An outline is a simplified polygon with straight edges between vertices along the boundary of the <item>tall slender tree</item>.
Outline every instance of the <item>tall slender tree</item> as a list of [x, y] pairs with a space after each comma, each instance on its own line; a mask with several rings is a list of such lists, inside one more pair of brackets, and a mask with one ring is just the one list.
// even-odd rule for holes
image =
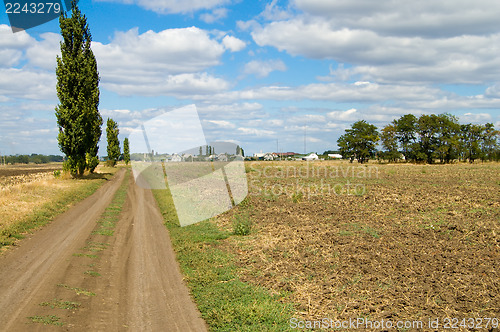
[[77, 3], [73, 0], [72, 5], [71, 18], [62, 12], [59, 21], [62, 36], [61, 49], [61, 57], [57, 56], [57, 66], [56, 70], [57, 82], [57, 92], [59, 103], [55, 109], [59, 131], [58, 138], [59, 147], [66, 156], [65, 167], [73, 176], [82, 176], [86, 168], [93, 172], [98, 163], [97, 155], [98, 149], [98, 144], [101, 134], [102, 118], [98, 111], [99, 97], [99, 75], [97, 69], [97, 63], [91, 48], [91, 36], [85, 15], [80, 12]]
[[127, 166], [129, 164], [130, 160], [130, 151], [129, 142], [128, 138], [125, 138], [123, 144], [123, 158]]
[[107, 135], [107, 145], [108, 161], [108, 165], [112, 166], [114, 167], [120, 155], [120, 149], [118, 137], [119, 131], [118, 126], [116, 122], [110, 118], [108, 118], [107, 123], [107, 127], [106, 131]]

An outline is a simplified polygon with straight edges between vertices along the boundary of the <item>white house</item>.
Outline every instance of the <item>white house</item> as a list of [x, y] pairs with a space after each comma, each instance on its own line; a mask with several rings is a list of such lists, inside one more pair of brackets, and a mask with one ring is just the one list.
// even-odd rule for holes
[[319, 159], [318, 155], [314, 153], [311, 153], [310, 155], [303, 157], [302, 156], [302, 160], [308, 161], [317, 160]]
[[259, 153], [254, 153], [253, 157], [259, 159], [264, 158], [265, 154], [266, 153], [262, 153], [263, 152]]
[[268, 161], [272, 161], [273, 160], [278, 159], [278, 155], [277, 154], [268, 152], [269, 153], [265, 153], [264, 158], [263, 156], [264, 160]]
[[222, 153], [218, 155], [217, 156], [217, 160], [223, 162], [227, 162], [228, 160], [227, 154], [223, 153]]
[[181, 156], [177, 155], [179, 154], [174, 153], [171, 157], [170, 161], [173, 162], [181, 162], [182, 160]]
[[328, 154], [328, 158], [329, 157], [333, 159], [342, 159], [342, 155], [340, 154]]

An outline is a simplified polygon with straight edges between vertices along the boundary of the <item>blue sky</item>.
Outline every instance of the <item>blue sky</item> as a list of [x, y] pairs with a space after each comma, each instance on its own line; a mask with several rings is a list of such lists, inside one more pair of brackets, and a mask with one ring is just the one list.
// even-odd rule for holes
[[[304, 128], [307, 127], [306, 150], [320, 152], [336, 148], [336, 139], [355, 121], [364, 119], [380, 128], [404, 114], [452, 113], [463, 123], [492, 123], [500, 127], [500, 2], [487, 0], [399, 1], [337, 0], [244, 1], [222, 0], [81, 0], [78, 5], [88, 19], [101, 79], [100, 110], [105, 122], [109, 116], [119, 123], [121, 140], [141, 123], [170, 110], [195, 103], [208, 141], [224, 140], [240, 144], [248, 154], [261, 151], [276, 151], [277, 142], [281, 151], [304, 152]], [[55, 91], [55, 59], [59, 51], [59, 29], [57, 20], [13, 35], [4, 9], [0, 15], [0, 154], [60, 154], [57, 144], [57, 129], [54, 108], [58, 101]], [[102, 139], [99, 155], [105, 155], [106, 139]]]

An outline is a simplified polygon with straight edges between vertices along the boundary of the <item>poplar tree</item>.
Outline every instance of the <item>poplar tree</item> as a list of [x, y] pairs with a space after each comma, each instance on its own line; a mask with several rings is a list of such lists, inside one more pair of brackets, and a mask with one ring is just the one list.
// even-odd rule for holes
[[107, 135], [107, 145], [108, 161], [108, 165], [112, 166], [114, 167], [120, 155], [120, 150], [118, 137], [119, 131], [117, 123], [113, 119], [108, 118], [107, 123], [107, 127], [106, 131]]
[[123, 158], [127, 166], [129, 164], [130, 160], [130, 153], [129, 142], [128, 138], [125, 138], [123, 144]]
[[59, 131], [58, 142], [60, 149], [67, 157], [63, 168], [70, 172], [73, 177], [82, 175], [86, 169], [93, 172], [98, 163], [98, 144], [101, 134], [102, 118], [98, 111], [99, 97], [99, 75], [97, 69], [97, 63], [91, 48], [91, 36], [85, 15], [80, 12], [77, 3], [73, 0], [72, 5], [71, 17], [68, 17], [63, 11], [59, 19], [59, 23], [63, 40], [60, 44], [61, 52], [61, 57], [57, 56], [57, 65], [56, 69], [57, 83], [56, 87], [59, 103], [55, 109]]

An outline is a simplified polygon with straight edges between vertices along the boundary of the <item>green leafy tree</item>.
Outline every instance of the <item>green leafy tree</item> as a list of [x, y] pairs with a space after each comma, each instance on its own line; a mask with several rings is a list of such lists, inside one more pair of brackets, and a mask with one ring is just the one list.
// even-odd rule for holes
[[389, 124], [382, 129], [380, 137], [382, 145], [384, 149], [381, 155], [383, 159], [387, 160], [392, 162], [400, 159], [400, 154], [398, 150], [398, 141], [396, 135], [396, 128], [394, 124]]
[[433, 114], [429, 115], [422, 115], [418, 118], [416, 127], [419, 140], [419, 148], [416, 154], [416, 161], [423, 161], [429, 163], [433, 163], [436, 156], [436, 152], [438, 145], [438, 141], [437, 136], [439, 128], [438, 121], [438, 117]]
[[83, 175], [86, 168], [93, 172], [97, 165], [95, 161], [97, 160], [98, 144], [101, 134], [102, 118], [98, 112], [99, 96], [99, 77], [97, 69], [97, 63], [91, 48], [91, 36], [85, 15], [82, 15], [75, 1], [72, 1], [72, 8], [71, 17], [67, 17], [64, 11], [60, 17], [59, 22], [62, 36], [61, 49], [61, 57], [57, 56], [57, 66], [56, 70], [57, 82], [56, 86], [59, 103], [55, 109], [59, 131], [58, 138], [59, 147], [66, 156], [64, 169], [69, 171], [73, 177]]
[[108, 165], [114, 167], [120, 155], [120, 149], [118, 137], [119, 131], [117, 123], [113, 119], [108, 118], [107, 123], [107, 127], [106, 131], [107, 135], [107, 145], [108, 161]]
[[459, 125], [458, 120], [455, 116], [448, 114], [440, 114], [435, 118], [435, 122], [437, 126], [436, 147], [436, 154], [439, 159], [441, 163], [449, 163], [454, 160], [458, 158], [459, 154], [460, 142], [460, 123]]
[[339, 148], [339, 151], [342, 156], [343, 159], [349, 159], [351, 163], [353, 162], [355, 158], [355, 154], [354, 139], [351, 135], [344, 134], [337, 140], [337, 144]]
[[406, 160], [415, 160], [414, 150], [414, 146], [412, 145], [416, 143], [416, 128], [417, 118], [412, 114], [403, 115], [400, 119], [392, 121], [395, 128], [395, 135], [398, 140], [401, 147]]
[[495, 130], [493, 123], [487, 123], [484, 127], [483, 134], [483, 138], [481, 146], [482, 154], [482, 159], [491, 161], [496, 159], [495, 156], [499, 148], [498, 141], [500, 134], [499, 130]]
[[367, 162], [370, 158], [374, 156], [376, 151], [376, 144], [379, 139], [379, 135], [376, 126], [369, 124], [364, 120], [354, 122], [351, 129], [345, 129], [346, 133], [339, 138], [337, 142], [341, 153], [344, 159], [350, 159], [351, 163], [355, 159], [357, 159], [359, 163]]
[[484, 127], [480, 125], [466, 124], [461, 126], [461, 138], [465, 154], [464, 156], [466, 160], [467, 158], [471, 164], [477, 159], [481, 158], [482, 154], [481, 145], [484, 135]]
[[125, 138], [123, 144], [123, 158], [127, 166], [129, 164], [130, 160], [130, 151], [129, 142], [128, 138]]

